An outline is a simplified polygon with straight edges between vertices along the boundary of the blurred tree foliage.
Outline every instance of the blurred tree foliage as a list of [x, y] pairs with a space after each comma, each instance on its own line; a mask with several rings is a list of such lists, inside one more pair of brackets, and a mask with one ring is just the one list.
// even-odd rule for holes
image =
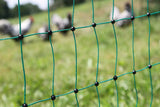
[[[64, 6], [72, 6], [73, 4], [73, 0], [52, 0], [54, 1], [54, 5], [52, 6], [54, 9], [57, 8]], [[75, 4], [79, 4], [85, 2], [87, 0], [75, 0]]]
[[[12, 9], [9, 8], [7, 4], [4, 0], [0, 0], [0, 19], [5, 18], [17, 17], [18, 15], [18, 5], [17, 5]], [[21, 16], [30, 15], [34, 13], [37, 13], [43, 11], [41, 10], [40, 9], [37, 5], [34, 5], [30, 3], [22, 5], [21, 5], [20, 9], [21, 7]]]
[[6, 2], [2, 0], [0, 0], [0, 18], [5, 18], [9, 17], [9, 14], [7, 14], [11, 12], [9, 12], [10, 10]]
[[[63, 0], [63, 2], [65, 6], [69, 6], [73, 5], [73, 0]], [[85, 0], [75, 0], [75, 4], [77, 4], [85, 2]]]
[[[160, 11], [160, 0], [149, 0], [149, 9], [150, 13], [158, 11]], [[143, 12], [147, 13], [147, 1], [145, 0], [141, 0], [139, 1], [141, 6], [141, 11], [140, 9], [141, 13], [139, 14], [145, 13]], [[158, 13], [157, 15], [159, 15]]]
[[[21, 7], [21, 16], [32, 15], [30, 14], [41, 12], [41, 11], [37, 5], [34, 5], [30, 3], [22, 5], [21, 5], [20, 9]], [[12, 9], [10, 11], [10, 15], [11, 17], [15, 17], [18, 16], [18, 5], [17, 5]]]
[[160, 11], [160, 0], [150, 0], [150, 10], [151, 12]]

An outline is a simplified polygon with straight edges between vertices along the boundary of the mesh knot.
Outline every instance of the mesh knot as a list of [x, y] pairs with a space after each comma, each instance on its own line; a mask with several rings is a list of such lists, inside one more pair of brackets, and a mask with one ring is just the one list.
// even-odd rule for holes
[[29, 106], [25, 103], [21, 105], [23, 106], [21, 107], [27, 107]]
[[78, 89], [74, 89], [74, 93], [78, 93], [79, 90]]
[[136, 18], [133, 16], [131, 16], [131, 20], [134, 20]]
[[148, 68], [151, 69], [152, 67], [152, 65], [148, 65]]
[[119, 78], [115, 75], [113, 78], [115, 81]]
[[148, 18], [150, 15], [149, 11], [147, 14]]
[[92, 27], [96, 27], [96, 23], [92, 23]]
[[135, 74], [136, 74], [136, 70], [133, 70], [132, 73]]
[[21, 40], [25, 37], [21, 34], [19, 34], [18, 39]]
[[55, 94], [54, 96], [53, 94], [51, 97], [51, 100], [55, 100], [56, 98]]
[[111, 19], [111, 23], [114, 24], [115, 22], [114, 18], [112, 21]]
[[96, 87], [99, 86], [99, 82], [95, 82], [95, 85]]
[[71, 27], [71, 31], [75, 31], [75, 27], [73, 27], [75, 26]]
[[48, 35], [51, 36], [52, 34], [52, 30], [48, 30]]

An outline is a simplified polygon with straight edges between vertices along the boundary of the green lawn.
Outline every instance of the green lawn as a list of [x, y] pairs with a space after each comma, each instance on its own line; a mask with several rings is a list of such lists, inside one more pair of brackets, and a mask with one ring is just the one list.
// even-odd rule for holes
[[[27, 103], [29, 104], [39, 100], [47, 99], [52, 95], [52, 73], [53, 69], [52, 64], [52, 56], [50, 44], [49, 42], [43, 42], [37, 35], [25, 38], [23, 46], [25, 70], [26, 71], [27, 89]], [[20, 45], [12, 40], [7, 40], [5, 41], [0, 41], [0, 107], [19, 107], [23, 102], [23, 75], [21, 62]], [[74, 41], [71, 30], [65, 37], [60, 33], [53, 33], [52, 39], [55, 55], [55, 94], [57, 95], [66, 93], [73, 90], [75, 86], [75, 58]], [[96, 40], [93, 28], [77, 29], [75, 32], [77, 42], [78, 60], [78, 89], [93, 84], [96, 80], [97, 58], [97, 47]], [[116, 52], [115, 42], [112, 24], [106, 24], [104, 25], [97, 25], [96, 29], [99, 41], [100, 57], [98, 81], [108, 80], [114, 76]], [[117, 75], [133, 71], [132, 70], [132, 26], [121, 28], [116, 27], [116, 31], [118, 42], [118, 58]], [[148, 37], [149, 33], [148, 20], [147, 16], [142, 18], [139, 18], [134, 21], [135, 31], [135, 66], [136, 70], [142, 69], [148, 65]], [[120, 107], [135, 107], [136, 103], [136, 94], [134, 88], [133, 74], [124, 76], [117, 79], [119, 98], [119, 103]], [[138, 104], [139, 107], [149, 107], [151, 95], [151, 91], [149, 73], [148, 69], [136, 74], [136, 81], [139, 99]], [[151, 16], [151, 62], [152, 64], [160, 62], [160, 39], [159, 35], [160, 33], [160, 16]], [[116, 90], [114, 81], [110, 81], [99, 85], [99, 89], [101, 104], [102, 107], [116, 107]], [[75, 27], [91, 25], [92, 21], [92, 6], [90, 1], [86, 3], [75, 6]], [[80, 107], [98, 107], [98, 100], [95, 86], [78, 92], [78, 98]], [[112, 0], [102, 0], [98, 1], [95, 1], [95, 22], [97, 23], [109, 21], [109, 16], [112, 5]], [[152, 107], [156, 107], [159, 105], [160, 95], [160, 72], [159, 74], [160, 65], [152, 67], [153, 95], [154, 93]], [[55, 107], [76, 107], [76, 102], [74, 93], [60, 97], [55, 100]], [[47, 11], [42, 13], [33, 15], [35, 21], [31, 31], [28, 33], [35, 33], [39, 27], [45, 23], [48, 24]], [[62, 16], [66, 16], [67, 12], [72, 12], [72, 7], [58, 9], [50, 14], [57, 13]], [[52, 107], [52, 101], [46, 101], [34, 105], [31, 107]], [[140, 15], [140, 6], [138, 0], [135, 0], [135, 12], [136, 16]], [[120, 1], [116, 0], [115, 3], [123, 10], [123, 0]], [[18, 18], [9, 20], [13, 23], [18, 23]], [[52, 30], [56, 30], [56, 26], [52, 26]], [[4, 38], [7, 36], [1, 36], [0, 38]], [[22, 20], [26, 18], [27, 17], [23, 17]]]

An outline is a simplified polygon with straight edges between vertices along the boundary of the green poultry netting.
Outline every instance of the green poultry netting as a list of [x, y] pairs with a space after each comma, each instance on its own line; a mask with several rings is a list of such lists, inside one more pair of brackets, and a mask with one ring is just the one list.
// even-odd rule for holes
[[[115, 82], [115, 87], [116, 93], [115, 97], [117, 98], [117, 107], [119, 107], [119, 103], [118, 90], [119, 92], [117, 82], [119, 77], [120, 78], [121, 78], [126, 75], [133, 75], [134, 85], [135, 90], [136, 94], [136, 107], [138, 106], [138, 94], [136, 86], [136, 74], [137, 72], [141, 72], [147, 69], [149, 70], [150, 80], [151, 95], [150, 102], [150, 107], [152, 106], [153, 98], [153, 93], [152, 78], [152, 74], [151, 69], [155, 66], [160, 65], [160, 62], [152, 64], [150, 60], [151, 59], [150, 50], [150, 35], [151, 29], [150, 18], [152, 15], [159, 14], [160, 12], [160, 11], [155, 11], [157, 12], [150, 13], [149, 8], [149, 0], [147, 0], [147, 9], [146, 14], [139, 16], [134, 16], [133, 13], [133, 0], [131, 0], [132, 14], [133, 15], [129, 18], [125, 18], [116, 20], [115, 21], [113, 17], [114, 15], [114, 4], [115, 4], [114, 0], [113, 1], [113, 3], [112, 8], [113, 6], [112, 15], [112, 20], [110, 21], [98, 23], [95, 22], [94, 7], [94, 0], [91, 0], [92, 6], [92, 24], [87, 26], [75, 27], [74, 26], [74, 22], [75, 4], [75, 0], [73, 0], [73, 4], [72, 21], [72, 27], [69, 29], [67, 29], [52, 31], [50, 27], [50, 11], [49, 4], [50, 4], [49, 0], [47, 0], [48, 4], [48, 32], [38, 33], [23, 35], [21, 35], [21, 17], [20, 0], [18, 0], [18, 4], [19, 22], [19, 35], [15, 36], [17, 37], [4, 38], [0, 39], [0, 41], [4, 40], [15, 39], [15, 38], [20, 39], [21, 59], [23, 71], [24, 85], [24, 100], [22, 105], [20, 106], [22, 107], [26, 107], [34, 105], [42, 102], [51, 100], [53, 103], [53, 107], [55, 107], [56, 98], [68, 95], [72, 93], [75, 93], [75, 99], [77, 106], [78, 107], [79, 107], [78, 92], [84, 90], [86, 90], [91, 87], [95, 87], [96, 89], [97, 97], [98, 107], [100, 107], [101, 102], [100, 99], [98, 87], [101, 84], [105, 84], [106, 82], [113, 81]], [[32, 103], [26, 102], [27, 97], [26, 94], [26, 84], [27, 86], [26, 79], [26, 75], [24, 62], [23, 57], [23, 49], [22, 38], [33, 36], [40, 34], [47, 34], [49, 35], [49, 39], [52, 52], [53, 60], [53, 78], [51, 82], [52, 82], [52, 92], [50, 97], [49, 95], [47, 99], [43, 99]], [[68, 31], [71, 30], [73, 35], [74, 40], [75, 54], [75, 86], [73, 90], [67, 93], [65, 93], [58, 95], [54, 92], [55, 87], [54, 83], [55, 73], [55, 66], [54, 51], [51, 38], [52, 34], [58, 32], [64, 31]], [[96, 72], [95, 83], [89, 85], [89, 86], [78, 89], [77, 86], [77, 61], [77, 48], [76, 37], [74, 31], [77, 30], [86, 28], [90, 28], [88, 27], [92, 27], [94, 32], [97, 44], [97, 67]], [[97, 27], [105, 24], [112, 24], [115, 41], [116, 49], [115, 69], [114, 76], [109, 79], [102, 81], [98, 81], [99, 63], [99, 44], [96, 28]], [[128, 72], [120, 75], [117, 75], [117, 71], [118, 51], [118, 46], [116, 33], [115, 24], [117, 22], [122, 20], [131, 20], [132, 28], [132, 50], [133, 66], [133, 70], [132, 72]], [[134, 41], [134, 20], [136, 20], [138, 18], [144, 18], [142, 17], [147, 17], [148, 19], [149, 27], [148, 32], [149, 30], [148, 41], [148, 66], [145, 66], [144, 68], [137, 70], [135, 68]]]

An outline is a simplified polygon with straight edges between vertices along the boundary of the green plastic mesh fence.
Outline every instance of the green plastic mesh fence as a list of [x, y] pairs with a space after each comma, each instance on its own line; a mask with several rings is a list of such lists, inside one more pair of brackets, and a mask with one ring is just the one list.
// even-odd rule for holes
[[[94, 14], [94, 0], [91, 0], [92, 6], [92, 24], [87, 26], [78, 27], [74, 27], [74, 20], [75, 0], [73, 0], [73, 4], [72, 23], [72, 27], [69, 29], [65, 29], [61, 30], [51, 31], [50, 24], [50, 17], [49, 0], [47, 1], [48, 3], [48, 32], [38, 33], [31, 34], [25, 35], [21, 35], [21, 25], [20, 0], [18, 0], [18, 4], [19, 22], [19, 35], [15, 37], [5, 38], [0, 39], [0, 41], [5, 40], [13, 39], [17, 38], [21, 39], [20, 40], [21, 58], [23, 71], [24, 83], [24, 102], [21, 107], [26, 107], [34, 105], [38, 103], [51, 100], [53, 103], [53, 107], [55, 106], [54, 103], [55, 101], [56, 103], [56, 98], [59, 97], [67, 95], [73, 93], [75, 93], [75, 98], [77, 105], [77, 107], [79, 107], [78, 97], [77, 96], [79, 91], [86, 90], [91, 87], [95, 87], [96, 89], [98, 105], [100, 107], [101, 101], [100, 103], [100, 98], [98, 88], [99, 84], [103, 84], [109, 81], [113, 81], [115, 82], [115, 86], [117, 102], [117, 107], [119, 107], [118, 90], [117, 79], [129, 74], [133, 75], [134, 84], [136, 95], [136, 107], [137, 107], [138, 103], [138, 95], [136, 85], [136, 81], [135, 74], [138, 72], [145, 71], [143, 70], [147, 69], [149, 70], [150, 80], [151, 96], [150, 103], [150, 107], [152, 106], [153, 98], [153, 92], [152, 79], [151, 68], [155, 66], [160, 64], [160, 62], [158, 63], [151, 64], [150, 57], [150, 28], [151, 30], [150, 23], [150, 16], [152, 15], [159, 14], [160, 12], [160, 11], [150, 13], [149, 8], [149, 0], [147, 0], [147, 10], [146, 14], [139, 16], [134, 17], [133, 14], [133, 0], [131, 0], [132, 8], [132, 14], [131, 18], [126, 18], [115, 20], [113, 18], [114, 12], [114, 8], [113, 8], [112, 13], [112, 20], [107, 22], [96, 23], [95, 21]], [[53, 71], [52, 88], [52, 92], [50, 97], [49, 95], [47, 99], [44, 99], [31, 103], [26, 102], [26, 76], [24, 63], [23, 56], [22, 38], [28, 37], [30, 36], [37, 35], [40, 34], [48, 34], [50, 35], [49, 38], [51, 48], [53, 57]], [[54, 91], [54, 77], [55, 69], [54, 50], [52, 44], [51, 37], [52, 33], [54, 33], [64, 31], [69, 31], [67, 30], [71, 30], [73, 35], [75, 48], [75, 85], [74, 90], [64, 94], [56, 95]], [[77, 86], [77, 52], [76, 37], [74, 31], [80, 29], [87, 28], [91, 27], [92, 27], [95, 34], [96, 39], [97, 43], [97, 68], [96, 72], [95, 83], [89, 85], [89, 86], [78, 89]], [[104, 24], [112, 24], [113, 28], [114, 35], [116, 48], [115, 70], [113, 77], [107, 80], [102, 81], [98, 81], [99, 60], [99, 44], [98, 37], [96, 31], [96, 27], [97, 27]], [[117, 43], [116, 30], [114, 24], [116, 24], [114, 23], [122, 20], [131, 20], [132, 22], [132, 47], [133, 67], [133, 71], [119, 75], [117, 75], [117, 69], [118, 51], [118, 47]], [[149, 33], [148, 38], [148, 55], [149, 59], [148, 62], [148, 66], [144, 67], [143, 69], [135, 70], [134, 45], [134, 19], [141, 18], [143, 17], [148, 17], [149, 29], [148, 28]], [[113, 7], [114, 7], [114, 0], [113, 1]]]

